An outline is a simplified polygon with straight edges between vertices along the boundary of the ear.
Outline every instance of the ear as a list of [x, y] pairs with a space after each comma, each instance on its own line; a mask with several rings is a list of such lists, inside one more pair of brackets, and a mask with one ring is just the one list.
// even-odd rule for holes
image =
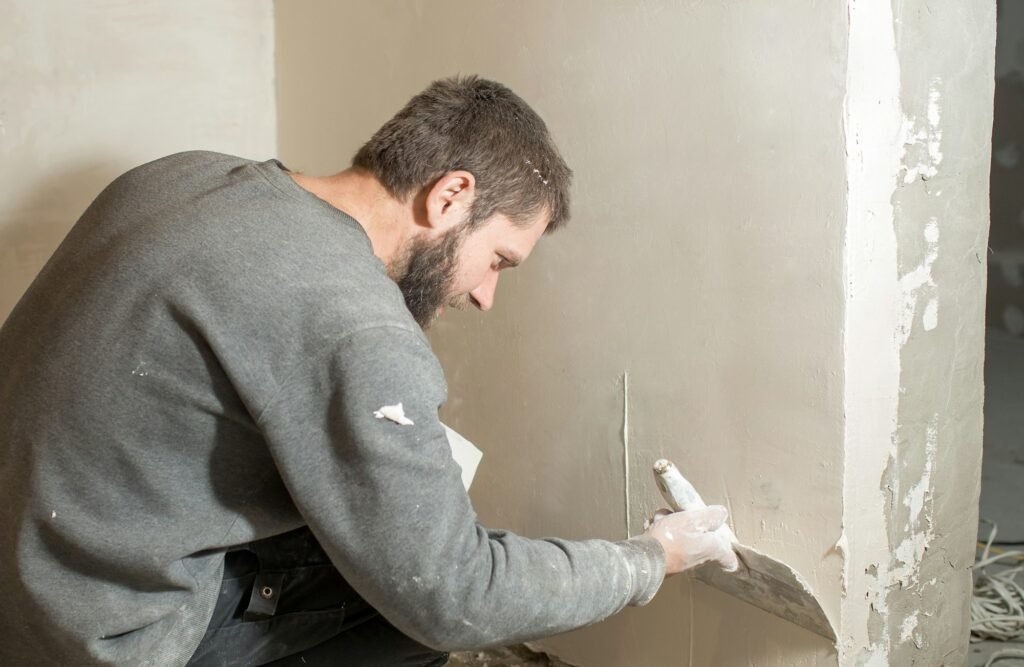
[[437, 232], [442, 233], [466, 221], [475, 193], [475, 178], [470, 172], [461, 170], [446, 173], [427, 191], [425, 203], [427, 225]]

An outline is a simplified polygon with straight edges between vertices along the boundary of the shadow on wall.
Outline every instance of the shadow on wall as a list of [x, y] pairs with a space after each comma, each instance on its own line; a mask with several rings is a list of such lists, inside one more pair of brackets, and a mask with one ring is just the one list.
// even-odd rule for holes
[[22, 194], [4, 202], [4, 210], [0, 217], [0, 323], [5, 320], [18, 301], [76, 221], [94, 199], [110, 182], [124, 171], [115, 159], [98, 159], [66, 166], [22, 190]]

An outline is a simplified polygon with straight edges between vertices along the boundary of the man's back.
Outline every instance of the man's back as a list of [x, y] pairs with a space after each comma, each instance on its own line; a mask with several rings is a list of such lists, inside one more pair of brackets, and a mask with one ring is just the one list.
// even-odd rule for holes
[[193, 648], [202, 636], [218, 589], [223, 548], [291, 529], [304, 523], [281, 480], [257, 422], [282, 387], [320, 347], [368, 324], [397, 326], [420, 335], [359, 224], [302, 190], [274, 162], [256, 163], [213, 153], [182, 153], [133, 170], [110, 186], [84, 215], [0, 331], [0, 559], [21, 574], [1, 579], [6, 656], [62, 656], [62, 660], [149, 660], [160, 665]]

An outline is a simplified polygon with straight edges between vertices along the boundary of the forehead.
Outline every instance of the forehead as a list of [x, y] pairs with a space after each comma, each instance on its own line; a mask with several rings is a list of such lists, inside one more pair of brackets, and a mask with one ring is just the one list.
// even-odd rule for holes
[[536, 216], [527, 224], [516, 224], [503, 214], [497, 213], [484, 223], [476, 235], [481, 236], [490, 243], [506, 246], [510, 250], [515, 250], [525, 259], [536, 243], [546, 230], [550, 220], [548, 213], [544, 211]]

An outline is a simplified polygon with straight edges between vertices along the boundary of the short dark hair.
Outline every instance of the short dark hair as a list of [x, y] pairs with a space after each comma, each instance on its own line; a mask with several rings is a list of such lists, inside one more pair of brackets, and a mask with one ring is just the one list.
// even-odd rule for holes
[[500, 212], [517, 224], [526, 225], [545, 209], [550, 217], [548, 231], [558, 229], [569, 217], [569, 190], [572, 172], [561, 157], [542, 119], [523, 100], [504, 85], [475, 76], [439, 79], [414, 97], [354, 155], [352, 166], [372, 173], [395, 198], [404, 200], [449, 172], [465, 169], [476, 178], [475, 194], [468, 223], [472, 227]]

